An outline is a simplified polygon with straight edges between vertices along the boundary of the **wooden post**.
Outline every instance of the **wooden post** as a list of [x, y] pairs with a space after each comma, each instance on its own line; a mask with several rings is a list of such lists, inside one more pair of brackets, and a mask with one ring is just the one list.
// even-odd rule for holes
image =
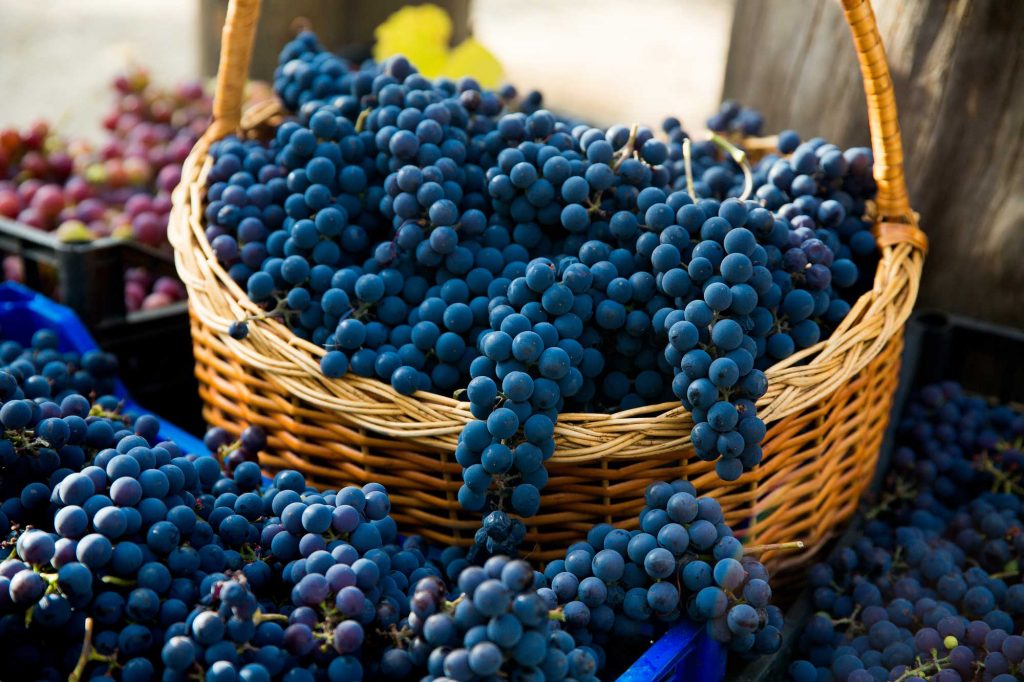
[[[1024, 3], [1013, 0], [872, 0], [892, 70], [904, 142], [910, 198], [931, 241], [918, 307], [929, 307], [1024, 327], [1024, 80]], [[836, 0], [737, 0], [723, 95], [763, 111], [769, 132], [792, 127], [805, 138], [819, 135], [844, 146], [867, 144], [868, 134], [865, 102], [849, 32]]]
[[[397, 0], [375, 0], [371, 2], [356, 0], [263, 0], [250, 73], [251, 78], [271, 80], [281, 47], [302, 27], [312, 28], [326, 47], [354, 59], [362, 59], [369, 56], [373, 43], [373, 30], [387, 17], [402, 6], [422, 3]], [[220, 45], [220, 39], [228, 2], [224, 0], [200, 0], [199, 22], [201, 72], [208, 77], [216, 74]], [[448, 12], [453, 21], [453, 39], [457, 44], [468, 35], [469, 0], [431, 0]]]

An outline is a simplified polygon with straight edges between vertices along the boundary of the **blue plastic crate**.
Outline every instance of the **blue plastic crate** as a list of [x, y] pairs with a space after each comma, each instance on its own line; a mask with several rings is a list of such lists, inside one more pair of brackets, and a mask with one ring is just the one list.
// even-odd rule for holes
[[654, 642], [648, 650], [620, 675], [617, 682], [716, 682], [724, 678], [726, 663], [725, 653], [721, 645], [710, 638], [703, 626], [689, 622], [684, 622], [675, 626]]
[[[656, 641], [618, 678], [618, 682], [717, 682], [724, 677], [725, 657], [721, 646], [710, 638], [703, 627], [687, 622], [675, 626]], [[96, 342], [73, 311], [19, 284], [8, 282], [0, 285], [0, 325], [4, 337], [27, 345], [36, 330], [46, 328], [58, 334], [61, 351], [75, 351], [81, 353], [97, 348]], [[185, 452], [198, 453], [208, 452], [200, 439], [153, 414], [160, 422], [160, 438], [175, 441]], [[126, 413], [151, 413], [131, 399], [122, 383], [117, 380], [114, 394], [123, 401]]]
[[[89, 332], [73, 311], [17, 283], [5, 282], [0, 287], [0, 327], [5, 338], [27, 345], [36, 330], [45, 328], [54, 331], [59, 337], [61, 350], [83, 353], [98, 347]], [[160, 422], [160, 437], [177, 443], [184, 451], [192, 453], [204, 453], [208, 452], [200, 439], [153, 414]], [[124, 401], [124, 412], [154, 414], [131, 399], [122, 383], [117, 379], [114, 395]]]

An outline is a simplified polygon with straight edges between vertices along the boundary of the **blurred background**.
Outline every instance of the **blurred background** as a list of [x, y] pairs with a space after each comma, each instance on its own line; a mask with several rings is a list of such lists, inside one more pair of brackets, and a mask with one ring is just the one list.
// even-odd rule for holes
[[[455, 43], [471, 33], [499, 59], [508, 80], [521, 88], [542, 90], [548, 106], [578, 114], [602, 125], [636, 121], [656, 124], [670, 112], [685, 121], [702, 121], [719, 104], [734, 3], [730, 0], [639, 0], [627, 4], [610, 0], [458, 0], [447, 2], [436, 2], [452, 16]], [[108, 106], [110, 78], [132, 63], [147, 67], [156, 82], [175, 82], [214, 72], [226, 0], [46, 0], [40, 3], [0, 0], [0, 92], [19, 94], [0, 103], [0, 125], [26, 125], [43, 116], [58, 121], [69, 134], [99, 135], [101, 123], [93, 113]], [[263, 4], [258, 53], [254, 59], [253, 75], [270, 78], [279, 50], [303, 16], [334, 49], [353, 55], [369, 54], [375, 27], [405, 3], [390, 0], [266, 0]]]
[[[523, 90], [540, 89], [547, 106], [601, 124], [642, 122], [656, 125], [666, 114], [678, 115], [689, 130], [699, 130], [724, 96], [764, 111], [768, 133], [792, 127], [806, 137], [819, 134], [842, 146], [868, 143], [864, 98], [850, 38], [836, 0], [457, 0], [436, 2], [450, 13], [453, 45], [471, 35], [498, 59], [507, 79]], [[911, 197], [932, 242], [919, 305], [1024, 326], [1024, 99], [1024, 3], [1019, 0], [874, 0], [893, 73], [903, 129]], [[96, 138], [102, 132], [100, 115], [110, 104], [110, 79], [132, 64], [147, 68], [155, 82], [173, 83], [214, 73], [226, 0], [44, 0], [0, 0], [0, 125], [23, 126], [45, 117], [63, 134]], [[354, 57], [370, 55], [374, 27], [405, 3], [388, 0], [264, 0], [253, 76], [269, 77], [279, 48], [299, 26], [313, 25], [327, 45]]]

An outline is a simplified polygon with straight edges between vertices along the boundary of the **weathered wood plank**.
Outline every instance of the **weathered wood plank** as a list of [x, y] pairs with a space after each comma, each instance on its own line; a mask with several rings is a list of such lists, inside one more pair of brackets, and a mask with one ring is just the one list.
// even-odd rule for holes
[[[1024, 3], [1016, 0], [875, 0], [874, 5], [887, 49], [900, 111], [910, 196], [932, 241], [919, 304], [1024, 327], [1024, 32]], [[851, 39], [835, 0], [738, 0], [723, 95], [762, 109], [769, 129], [793, 128], [806, 137], [821, 135], [842, 145], [864, 144], [868, 140], [866, 109]]]

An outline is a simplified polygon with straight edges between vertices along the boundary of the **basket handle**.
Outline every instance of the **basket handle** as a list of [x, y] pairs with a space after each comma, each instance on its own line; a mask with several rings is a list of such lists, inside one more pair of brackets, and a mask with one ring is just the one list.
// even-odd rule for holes
[[251, 60], [260, 8], [260, 0], [229, 0], [223, 32], [213, 105], [213, 121], [208, 133], [214, 140], [237, 131], [240, 125], [245, 87]]
[[902, 144], [893, 85], [884, 48], [870, 0], [842, 0], [846, 20], [851, 30], [860, 66], [867, 103], [874, 161], [874, 174], [878, 187], [876, 201], [881, 219], [916, 223], [910, 207], [904, 174]]
[[[913, 222], [903, 171], [903, 153], [892, 81], [876, 20], [869, 0], [841, 0], [847, 21], [852, 32], [866, 95], [874, 158], [874, 173], [878, 186], [877, 203], [882, 219]], [[230, 0], [222, 36], [220, 59], [213, 107], [214, 117], [211, 133], [215, 139], [237, 130], [240, 124], [245, 82], [250, 64], [260, 6], [259, 0]]]

